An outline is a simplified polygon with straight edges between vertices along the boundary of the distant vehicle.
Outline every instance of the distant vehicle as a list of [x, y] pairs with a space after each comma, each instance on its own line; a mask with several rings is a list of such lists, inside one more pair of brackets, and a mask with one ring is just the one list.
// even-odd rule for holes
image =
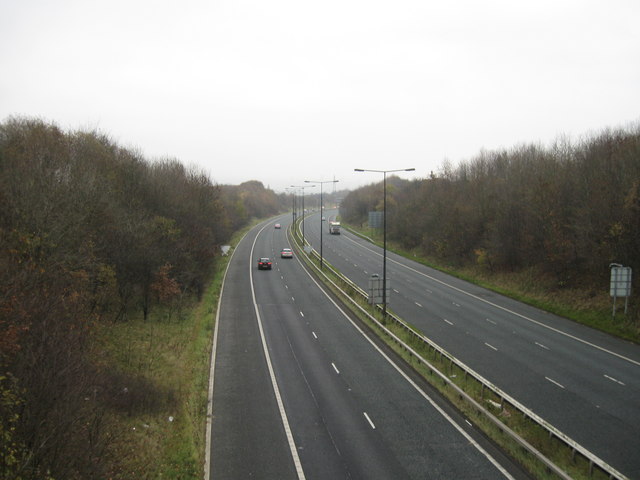
[[276, 223], [274, 226], [275, 229], [281, 229], [281, 225], [280, 223]]
[[322, 216], [321, 221], [325, 221], [326, 220], [325, 216]]
[[260, 270], [264, 270], [266, 269], [271, 270], [272, 268], [272, 263], [269, 257], [263, 257], [258, 260], [258, 269]]
[[340, 230], [340, 223], [338, 222], [329, 222], [329, 233], [333, 235], [338, 235], [341, 233]]
[[283, 248], [281, 252], [281, 258], [291, 258], [293, 257], [293, 253], [292, 249], [288, 248]]

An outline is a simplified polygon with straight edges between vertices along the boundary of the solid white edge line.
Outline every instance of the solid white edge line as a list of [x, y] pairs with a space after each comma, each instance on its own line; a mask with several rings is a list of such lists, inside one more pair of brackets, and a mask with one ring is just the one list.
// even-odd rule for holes
[[[545, 324], [543, 322], [536, 320], [497, 304], [472, 294], [429, 275], [419, 271], [409, 266], [399, 262], [391, 258], [387, 257], [388, 261], [395, 263], [422, 276], [423, 276], [461, 293], [499, 309], [550, 330], [601, 351], [636, 365], [640, 366], [640, 362], [627, 357], [588, 341], [558, 329]], [[379, 256], [382, 255], [374, 251], [350, 238], [346, 235], [344, 238], [369, 251]]]
[[253, 264], [251, 260], [253, 257], [255, 245], [260, 234], [269, 224], [267, 224], [258, 232], [252, 245], [249, 264], [250, 284], [256, 317], [261, 337], [264, 355], [270, 375], [273, 388], [280, 414], [292, 457], [299, 480], [305, 480], [305, 476], [302, 467], [293, 435], [290, 427], [284, 406], [273, 367], [271, 362], [269, 353], [256, 298], [253, 283]]
[[504, 477], [510, 480], [516, 479], [501, 465], [477, 442], [459, 425], [438, 405], [404, 372], [383, 352], [343, 310], [324, 290], [313, 277], [309, 272], [304, 264], [299, 260], [300, 264], [311, 279], [328, 299], [342, 314], [352, 325], [378, 352], [413, 388], [428, 402], [455, 428], [462, 434], [465, 439], [487, 458]]

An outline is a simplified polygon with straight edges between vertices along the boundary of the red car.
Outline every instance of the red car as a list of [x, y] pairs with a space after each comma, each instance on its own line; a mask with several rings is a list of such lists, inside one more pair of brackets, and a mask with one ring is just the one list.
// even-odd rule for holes
[[272, 268], [272, 263], [270, 259], [266, 257], [263, 257], [258, 260], [258, 270], [267, 269], [271, 270]]

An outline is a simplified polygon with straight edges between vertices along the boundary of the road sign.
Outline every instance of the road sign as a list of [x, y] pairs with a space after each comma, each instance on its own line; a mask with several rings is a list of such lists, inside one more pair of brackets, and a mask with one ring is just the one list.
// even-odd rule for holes
[[384, 220], [384, 213], [377, 211], [370, 211], [368, 215], [368, 222], [369, 228], [374, 229], [382, 229]]
[[[383, 293], [383, 279], [378, 276], [377, 274], [373, 274], [369, 280], [369, 291], [368, 304], [380, 304], [384, 302]], [[389, 304], [390, 296], [390, 283], [388, 278], [387, 280], [386, 303]]]
[[610, 297], [629, 297], [631, 294], [631, 287], [632, 271], [631, 267], [618, 266], [616, 265], [611, 267]]
[[625, 267], [619, 264], [610, 264], [611, 273], [610, 290], [610, 296], [614, 298], [613, 303], [612, 318], [615, 318], [617, 297], [625, 297], [625, 308], [624, 313], [627, 314], [628, 298], [631, 294], [632, 269], [629, 267]]

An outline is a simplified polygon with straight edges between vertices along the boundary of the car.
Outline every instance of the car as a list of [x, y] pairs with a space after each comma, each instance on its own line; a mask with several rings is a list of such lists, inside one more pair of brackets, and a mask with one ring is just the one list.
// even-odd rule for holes
[[274, 226], [275, 229], [281, 229], [281, 225], [280, 223], [276, 223]]
[[283, 248], [281, 252], [281, 258], [292, 258], [293, 256], [293, 252], [291, 248]]
[[258, 260], [258, 269], [261, 270], [267, 270], [265, 269], [271, 270], [272, 268], [272, 263], [269, 257], [263, 257]]

